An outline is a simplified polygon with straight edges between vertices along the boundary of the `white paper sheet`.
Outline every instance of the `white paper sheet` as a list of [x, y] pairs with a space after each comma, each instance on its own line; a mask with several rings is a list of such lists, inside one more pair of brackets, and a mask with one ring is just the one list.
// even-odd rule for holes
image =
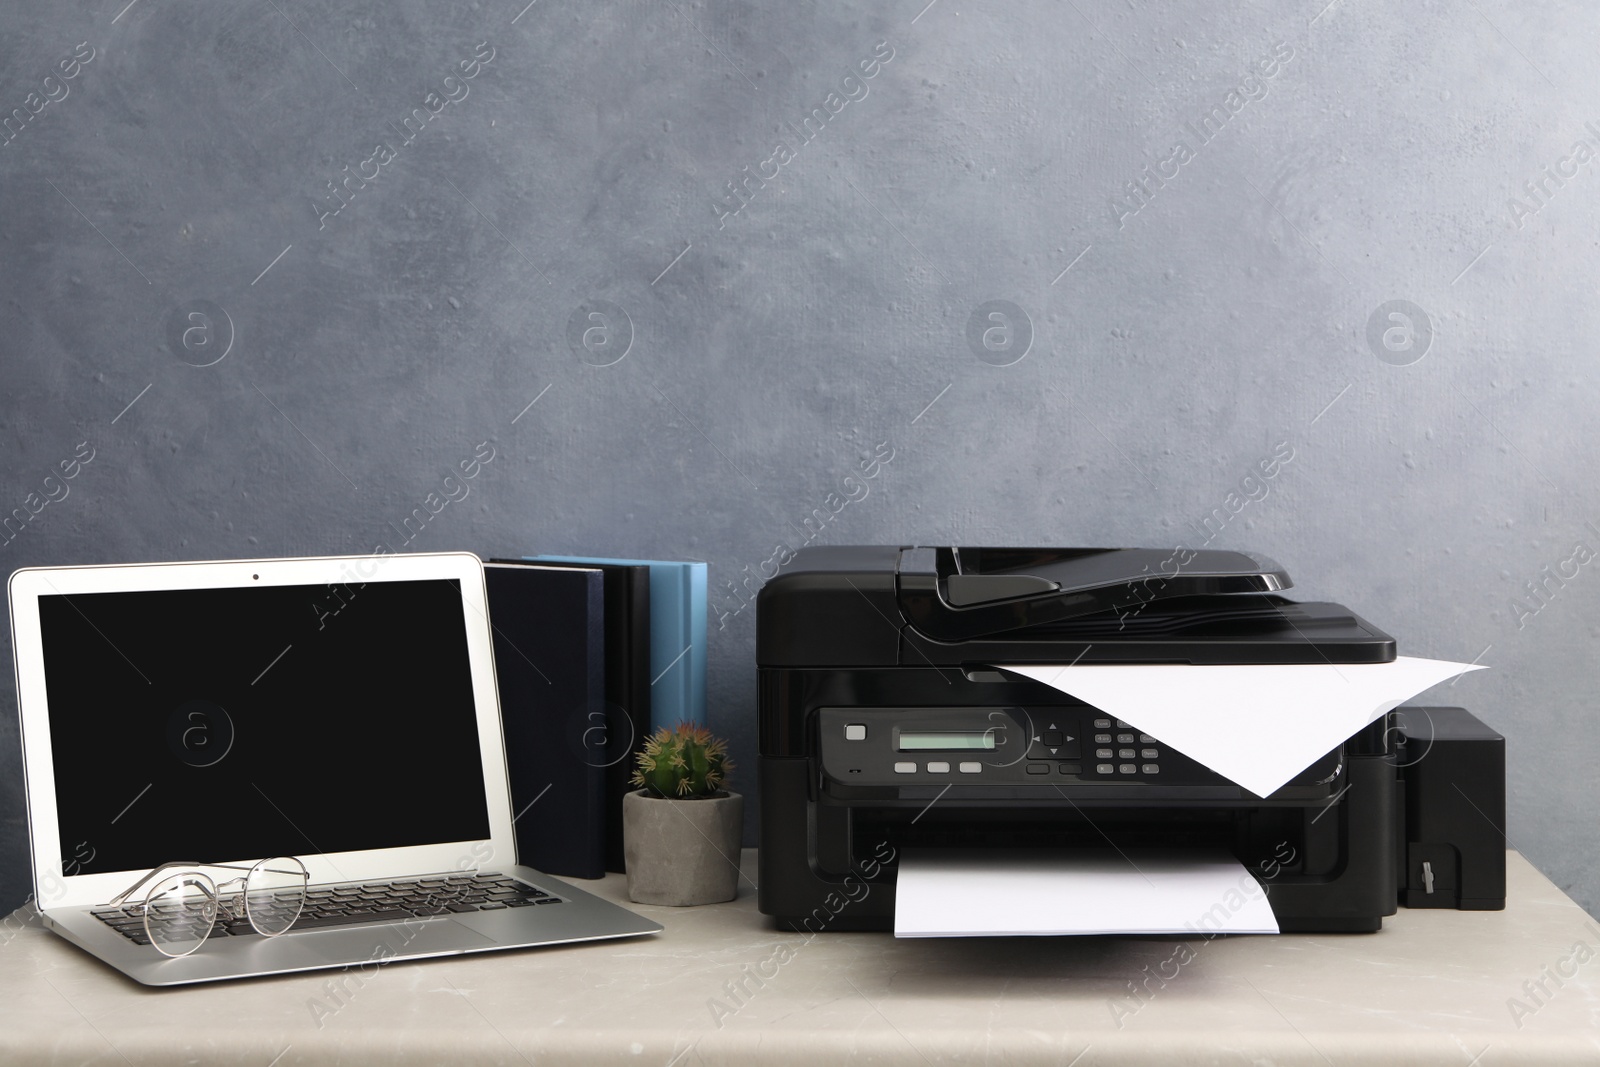
[[1279, 929], [1263, 888], [1241, 864], [1224, 852], [1031, 852], [996, 850], [906, 851], [901, 856], [896, 886], [895, 929], [896, 937], [1195, 933], [1277, 933]]
[[1004, 665], [1004, 669], [1033, 678], [1124, 721], [1264, 798], [1360, 729], [1418, 693], [1456, 675], [1481, 668], [1475, 665], [1401, 656], [1388, 664], [1234, 665]]

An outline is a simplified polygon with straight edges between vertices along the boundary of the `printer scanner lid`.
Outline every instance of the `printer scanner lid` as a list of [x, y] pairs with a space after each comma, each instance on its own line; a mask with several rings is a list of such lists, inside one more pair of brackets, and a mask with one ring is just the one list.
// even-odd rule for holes
[[1274, 593], [1293, 586], [1287, 571], [1270, 559], [1238, 551], [1130, 548], [1068, 548], [912, 547], [899, 551], [898, 598], [905, 618], [925, 634], [944, 640], [961, 640], [1106, 612], [1128, 615], [1161, 601], [1239, 593]]
[[1240, 663], [1383, 662], [1396, 658], [1395, 640], [1340, 605], [1292, 601], [1276, 594], [1294, 584], [1285, 569], [1265, 556], [1237, 551], [1137, 548], [878, 546], [813, 546], [802, 548], [758, 594], [757, 659], [762, 666], [928, 665], [1055, 661]]

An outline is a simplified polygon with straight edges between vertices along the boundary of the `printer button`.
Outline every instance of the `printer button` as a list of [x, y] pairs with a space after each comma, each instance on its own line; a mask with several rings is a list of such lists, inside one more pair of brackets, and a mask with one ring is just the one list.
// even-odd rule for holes
[[1155, 759], [1159, 758], [1159, 749], [1155, 748], [1144, 748], [1139, 751], [1142, 759]]
[[1110, 718], [1098, 718], [1092, 721], [1095, 729], [1105, 730], [1109, 730], [1112, 725]]
[[1134, 758], [1135, 754], [1135, 750], [1132, 748], [1123, 748], [1118, 750], [1118, 757], [1125, 760]]
[[1118, 744], [1133, 744], [1135, 740], [1135, 735], [1131, 733], [1119, 733], [1116, 739]]
[[1043, 743], [1046, 747], [1053, 748], [1057, 748], [1063, 746], [1063, 732], [1058, 730], [1048, 730], [1043, 733]]
[[1058, 772], [1064, 775], [1080, 775], [1082, 766], [1078, 763], [1067, 763], [1063, 762], [1058, 764]]
[[844, 730], [844, 737], [846, 741], [862, 741], [867, 739], [867, 728], [865, 724], [846, 724]]
[[1155, 774], [1159, 773], [1159, 764], [1147, 763], [1142, 765], [1141, 770], [1143, 774]]
[[1114, 755], [1114, 751], [1110, 748], [1098, 748], [1096, 751], [1096, 758], [1101, 759], [1111, 759]]
[[1027, 773], [1031, 775], [1041, 775], [1049, 773], [1050, 765], [1046, 763], [1036, 762], [1027, 763]]
[[1097, 773], [1102, 774], [1112, 774], [1114, 771], [1114, 765], [1110, 763], [1098, 763], [1095, 768]]
[[1118, 773], [1128, 775], [1137, 773], [1137, 765], [1130, 763], [1123, 763], [1118, 765]]
[[982, 768], [982, 763], [973, 761], [975, 762], [961, 762], [959, 765], [959, 772], [967, 774], [980, 773]]
[[1096, 744], [1110, 744], [1112, 741], [1112, 735], [1108, 733], [1098, 733], [1094, 735], [1094, 740]]
[[901, 774], [908, 774], [916, 772], [917, 766], [915, 762], [896, 762], [894, 765], [895, 772]]
[[1121, 719], [1116, 719], [1116, 726], [1120, 729], [1129, 728], [1131, 724]]
[[934, 761], [926, 764], [926, 770], [930, 773], [948, 773], [950, 769], [949, 763], [944, 761]]
[[1139, 733], [1139, 742], [1147, 744], [1149, 743], [1153, 743], [1157, 740], [1153, 736], [1143, 733]]

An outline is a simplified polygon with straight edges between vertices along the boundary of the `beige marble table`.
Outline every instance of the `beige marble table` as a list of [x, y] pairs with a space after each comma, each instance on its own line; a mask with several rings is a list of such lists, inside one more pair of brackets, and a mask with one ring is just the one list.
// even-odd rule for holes
[[[1600, 1064], [1600, 926], [1516, 853], [1509, 854], [1509, 909], [1499, 913], [1401, 910], [1379, 934], [1198, 939], [1117, 937], [900, 940], [886, 934], [828, 933], [809, 937], [775, 930], [758, 912], [749, 880], [730, 904], [694, 909], [636, 908], [666, 926], [653, 938], [393, 964], [364, 977], [330, 972], [166, 990], [139, 987], [18, 914], [0, 928], [0, 1064], [28, 1064], [505, 1064], [666, 1065], [827, 1064], [1277, 1065], [1420, 1064], [1491, 1067], [1514, 1064]], [[612, 876], [583, 886], [624, 901], [623, 879]]]

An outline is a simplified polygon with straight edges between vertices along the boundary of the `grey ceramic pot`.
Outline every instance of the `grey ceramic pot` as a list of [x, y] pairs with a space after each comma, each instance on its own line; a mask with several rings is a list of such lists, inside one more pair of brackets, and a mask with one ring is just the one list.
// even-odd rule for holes
[[691, 906], [732, 900], [736, 897], [742, 832], [743, 797], [731, 792], [708, 798], [679, 800], [650, 798], [641, 790], [626, 794], [623, 799], [624, 849], [629, 898], [636, 903], [675, 906]]

